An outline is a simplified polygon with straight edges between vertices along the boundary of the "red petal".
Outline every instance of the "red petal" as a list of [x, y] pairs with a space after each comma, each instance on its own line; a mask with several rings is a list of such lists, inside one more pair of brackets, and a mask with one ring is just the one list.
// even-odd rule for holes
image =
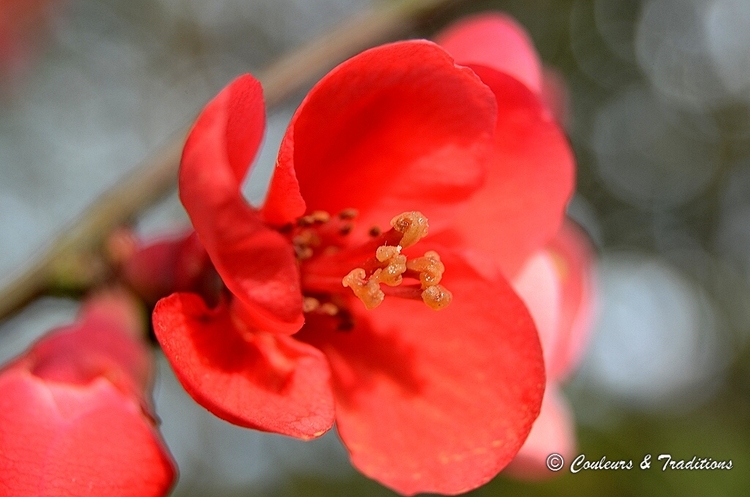
[[[296, 170], [300, 190], [307, 204], [308, 211], [323, 210], [333, 214], [347, 208], [357, 208], [360, 213], [358, 221], [365, 232], [374, 224], [383, 225], [400, 212], [417, 209], [425, 213], [432, 222], [448, 216], [454, 207], [477, 189], [483, 177], [483, 166], [495, 117], [495, 104], [492, 95], [470, 70], [455, 66], [452, 59], [436, 45], [423, 40], [394, 43], [369, 50], [343, 63], [322, 79], [310, 92], [297, 111], [282, 143], [278, 167]], [[275, 176], [269, 191], [269, 203], [285, 195], [284, 181]], [[275, 222], [290, 221], [294, 218], [290, 215]]]
[[540, 250], [527, 260], [526, 263], [512, 281], [512, 285], [514, 289], [524, 302], [532, 315], [538, 331], [543, 350], [548, 380], [556, 379], [550, 373], [550, 364], [555, 360], [553, 356], [560, 347], [559, 343], [562, 338], [561, 320], [562, 294], [560, 275], [555, 261], [546, 250]]
[[139, 338], [145, 331], [140, 308], [126, 293], [111, 292], [98, 295], [86, 301], [82, 308], [80, 317], [74, 324], [55, 330], [38, 341], [23, 355], [6, 368], [23, 368], [46, 381], [65, 383], [84, 386], [100, 377], [105, 377], [125, 394], [148, 402], [146, 393], [150, 390], [153, 369], [150, 352]]
[[320, 436], [331, 427], [334, 417], [334, 410], [328, 363], [320, 350], [285, 336], [248, 329], [233, 313], [225, 303], [209, 310], [198, 295], [177, 293], [158, 302], [153, 315], [155, 333], [166, 355], [185, 389], [200, 404], [219, 417], [238, 425], [307, 439]]
[[586, 234], [571, 220], [567, 219], [547, 249], [555, 262], [559, 273], [561, 292], [560, 336], [557, 342], [557, 347], [547, 364], [549, 377], [561, 381], [577, 366], [589, 341], [596, 310], [596, 271], [593, 250]]
[[155, 303], [158, 299], [168, 295], [174, 291], [175, 272], [177, 268], [177, 262], [182, 246], [185, 242], [186, 234], [169, 240], [162, 240], [138, 249], [128, 261], [123, 269], [123, 278], [138, 295], [149, 303]]
[[198, 293], [207, 274], [214, 273], [211, 261], [195, 232], [191, 231], [160, 240], [138, 248], [124, 266], [122, 277], [138, 295], [154, 305], [159, 299], [178, 291], [190, 291]]
[[526, 308], [505, 281], [485, 279], [457, 256], [440, 251], [446, 270], [442, 284], [453, 292], [453, 301], [446, 309], [435, 312], [420, 302], [389, 297], [374, 311], [365, 311], [360, 301], [350, 301], [356, 327], [348, 332], [327, 331], [325, 321], [311, 319], [301, 333], [325, 352], [331, 364], [337, 403], [337, 424], [341, 437], [348, 448], [354, 465], [367, 475], [404, 494], [431, 492], [454, 494], [470, 490], [488, 481], [510, 462], [522, 445], [540, 408], [545, 383], [542, 354], [536, 330]]
[[179, 181], [180, 197], [203, 244], [227, 287], [248, 309], [257, 327], [274, 332], [294, 333], [301, 327], [303, 320], [299, 276], [292, 245], [277, 232], [267, 227], [258, 212], [247, 204], [240, 192], [240, 183], [258, 148], [264, 127], [264, 107], [259, 82], [247, 75], [237, 79], [221, 92], [203, 110], [188, 138], [182, 156]]
[[[459, 240], [476, 250], [494, 255], [506, 275], [513, 276], [529, 255], [546, 244], [558, 230], [574, 186], [574, 161], [570, 147], [562, 131], [534, 94], [515, 79], [492, 70], [476, 67], [481, 78], [495, 93], [498, 103], [498, 117], [493, 154], [485, 186], [473, 197], [455, 225]], [[487, 226], [492, 226], [492, 234], [487, 231]]]
[[553, 68], [545, 67], [543, 70], [542, 88], [540, 96], [543, 101], [553, 114], [558, 122], [566, 126], [570, 124], [572, 116], [570, 97], [566, 80], [561, 72]]
[[594, 259], [591, 246], [582, 230], [567, 218], [559, 232], [549, 245], [529, 258], [514, 280], [513, 285], [530, 310], [538, 328], [544, 352], [548, 379], [552, 381], [562, 381], [577, 365], [588, 341], [593, 316], [595, 312], [595, 282]]
[[485, 66], [510, 75], [527, 85], [533, 92], [540, 93], [542, 86], [542, 70], [541, 63], [532, 41], [524, 28], [511, 17], [497, 13], [484, 13], [463, 19], [453, 24], [437, 35], [435, 41], [448, 51], [459, 64], [473, 66]]
[[565, 461], [571, 462], [576, 445], [572, 413], [565, 400], [555, 386], [548, 384], [544, 397], [541, 411], [523, 447], [511, 464], [507, 467], [507, 472], [515, 476], [526, 478], [540, 478], [549, 477], [559, 474], [549, 470], [546, 464], [547, 458], [550, 454], [555, 453], [562, 455]]
[[100, 495], [115, 497], [154, 497], [166, 495], [176, 476], [176, 470], [158, 434], [136, 400], [126, 397], [102, 377], [85, 386], [72, 385], [42, 380], [21, 369], [6, 370], [0, 377], [0, 490], [1, 495], [56, 495], [70, 497]]

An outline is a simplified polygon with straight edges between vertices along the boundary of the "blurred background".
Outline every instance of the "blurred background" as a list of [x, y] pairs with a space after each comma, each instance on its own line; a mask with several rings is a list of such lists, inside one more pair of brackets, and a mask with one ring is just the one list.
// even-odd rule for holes
[[[599, 254], [600, 310], [594, 337], [580, 369], [565, 388], [578, 422], [579, 452], [591, 459], [640, 459], [668, 452], [676, 459], [700, 457], [734, 461], [732, 471], [607, 471], [563, 472], [545, 482], [519, 482], [502, 475], [470, 495], [664, 495], [742, 495], [750, 485], [750, 87], [750, 3], [745, 0], [490, 0], [455, 2], [438, 12], [410, 36], [427, 37], [464, 14], [492, 9], [508, 12], [528, 29], [546, 66], [559, 73], [568, 87], [570, 116], [565, 123], [578, 160], [578, 188], [569, 211], [591, 234]], [[0, 0], [0, 43], [0, 285], [63, 226], [195, 115], [205, 102], [238, 73], [258, 71], [276, 57], [377, 2], [373, 0]], [[353, 470], [334, 432], [312, 443], [235, 428], [211, 416], [185, 395], [162, 358], [155, 396], [164, 434], [182, 472], [174, 495], [393, 495]], [[73, 300], [44, 298], [0, 326], [0, 363], [23, 350], [37, 335], [73, 319], [78, 306]], [[137, 229], [145, 236], [189, 224], [174, 194], [139, 219]], [[272, 164], [285, 127], [304, 91], [271, 113], [261, 164]], [[15, 9], [13, 23], [6, 22], [2, 9]], [[262, 190], [249, 188], [248, 197], [260, 197]]]

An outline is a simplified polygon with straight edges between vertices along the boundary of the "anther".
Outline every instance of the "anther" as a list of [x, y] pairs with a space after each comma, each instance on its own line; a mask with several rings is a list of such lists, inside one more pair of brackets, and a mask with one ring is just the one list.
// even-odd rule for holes
[[315, 211], [310, 214], [310, 215], [315, 223], [323, 224], [329, 221], [331, 217], [329, 213], [325, 211]]
[[423, 287], [428, 287], [436, 285], [441, 281], [445, 268], [444, 264], [440, 260], [439, 254], [434, 251], [427, 251], [423, 257], [410, 260], [406, 264], [406, 268], [411, 271], [418, 273], [420, 281]]
[[376, 259], [381, 262], [384, 262], [400, 254], [402, 248], [398, 246], [379, 246], [376, 251]]
[[380, 288], [378, 279], [368, 278], [364, 269], [360, 268], [356, 268], [343, 278], [342, 283], [344, 287], [350, 287], [356, 296], [364, 303], [365, 307], [369, 310], [373, 309], [382, 303], [385, 296]]
[[382, 232], [382, 231], [378, 226], [374, 226], [369, 229], [368, 233], [370, 237], [379, 237]]
[[316, 298], [310, 297], [305, 297], [303, 300], [303, 312], [308, 313], [317, 310], [320, 306], [320, 302]]
[[421, 295], [423, 302], [429, 307], [435, 310], [440, 310], [447, 306], [452, 301], [452, 293], [446, 289], [441, 285], [434, 285], [426, 288]]
[[310, 230], [304, 230], [292, 238], [293, 245], [296, 255], [299, 260], [303, 260], [311, 258], [314, 254], [313, 247], [320, 247], [321, 241], [317, 234]]
[[301, 217], [297, 220], [298, 226], [310, 226], [314, 224], [323, 224], [327, 223], [330, 219], [330, 214], [325, 211], [315, 211], [310, 214]]
[[422, 238], [427, 235], [428, 229], [428, 225], [427, 218], [421, 212], [415, 211], [403, 213], [393, 218], [390, 223], [395, 230], [403, 235], [399, 244], [402, 248], [406, 248], [412, 246]]
[[311, 297], [304, 297], [303, 302], [303, 313], [309, 313], [313, 312], [329, 316], [336, 316], [339, 312], [339, 307], [331, 302], [321, 303], [317, 298]]
[[387, 265], [381, 268], [376, 269], [371, 278], [389, 286], [397, 286], [401, 284], [402, 280], [402, 275], [407, 271], [407, 257], [401, 253], [401, 248], [397, 246], [380, 246], [376, 251], [376, 260]]
[[330, 302], [326, 302], [321, 305], [319, 309], [320, 313], [330, 316], [334, 316], [338, 314], [339, 310], [338, 306]]
[[338, 217], [343, 220], [348, 220], [356, 218], [358, 214], [358, 210], [351, 208], [347, 208], [338, 213]]

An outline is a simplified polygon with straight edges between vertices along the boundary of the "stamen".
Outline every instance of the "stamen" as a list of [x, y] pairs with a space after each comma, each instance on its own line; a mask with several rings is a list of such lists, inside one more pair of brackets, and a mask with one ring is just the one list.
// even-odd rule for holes
[[440, 281], [445, 270], [445, 266], [440, 260], [439, 254], [434, 251], [427, 251], [423, 257], [413, 259], [407, 262], [406, 268], [411, 271], [417, 272], [421, 283], [425, 287], [437, 285]]
[[321, 242], [318, 236], [312, 230], [304, 230], [292, 238], [293, 245], [296, 255], [299, 260], [303, 260], [311, 258], [313, 255], [313, 247], [319, 246]]
[[422, 299], [427, 306], [435, 310], [440, 310], [447, 306], [452, 300], [452, 293], [446, 289], [441, 285], [434, 285], [426, 288], [422, 293]]
[[422, 238], [427, 235], [428, 229], [428, 224], [427, 219], [420, 211], [412, 211], [403, 213], [393, 218], [390, 223], [394, 229], [403, 235], [399, 244], [402, 248], [406, 248], [412, 246]]
[[314, 224], [323, 224], [327, 223], [330, 219], [330, 214], [325, 211], [315, 211], [310, 214], [300, 217], [297, 221], [298, 225], [303, 226], [310, 226]]
[[318, 299], [311, 297], [305, 297], [303, 300], [303, 312], [308, 313], [316, 310], [320, 307], [320, 303]]
[[312, 218], [315, 223], [323, 224], [329, 221], [331, 216], [328, 212], [324, 211], [314, 211], [311, 215]]
[[320, 306], [319, 311], [323, 314], [330, 316], [334, 316], [338, 314], [339, 312], [339, 307], [334, 304], [330, 302], [325, 302], [327, 303], [324, 303]]
[[371, 278], [376, 279], [379, 283], [383, 283], [389, 286], [398, 286], [402, 281], [402, 275], [407, 269], [407, 257], [401, 254], [401, 248], [397, 246], [380, 246], [376, 251], [376, 258], [379, 262], [388, 264], [385, 267], [376, 269]]
[[357, 210], [352, 208], [349, 208], [342, 210], [338, 215], [339, 218], [343, 220], [350, 220], [356, 218], [358, 214]]
[[350, 287], [356, 296], [364, 303], [365, 307], [369, 310], [373, 309], [382, 303], [385, 296], [380, 289], [378, 279], [367, 279], [365, 270], [361, 268], [356, 268], [343, 278], [342, 283], [344, 287]]
[[309, 313], [313, 312], [330, 316], [336, 316], [339, 312], [339, 307], [331, 302], [321, 303], [317, 298], [311, 297], [304, 297], [303, 302], [303, 313]]

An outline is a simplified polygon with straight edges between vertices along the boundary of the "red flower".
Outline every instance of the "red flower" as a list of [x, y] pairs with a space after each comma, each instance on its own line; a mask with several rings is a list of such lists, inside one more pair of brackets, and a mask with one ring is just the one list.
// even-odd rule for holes
[[[507, 90], [508, 101], [500, 99], [501, 115], [496, 115], [497, 98], [471, 69], [457, 67], [444, 51], [428, 41], [410, 41], [374, 48], [338, 66], [313, 88], [296, 113], [282, 143], [268, 197], [261, 208], [250, 207], [240, 195], [240, 184], [259, 146], [265, 124], [260, 85], [248, 75], [230, 84], [202, 111], [186, 143], [180, 171], [180, 195], [200, 239], [228, 292], [177, 293], [159, 301], [153, 314], [156, 335], [186, 390], [212, 413], [239, 425], [305, 438], [317, 437], [335, 421], [354, 463], [362, 472], [405, 494], [425, 492], [459, 493], [483, 484], [509, 463], [521, 446], [539, 410], [545, 380], [538, 336], [527, 310], [489, 258], [474, 250], [497, 246], [486, 239], [503, 238], [504, 256], [515, 266], [556, 232], [572, 184], [570, 155], [563, 136], [543, 112], [532, 92], [512, 78], [495, 77], [496, 88]], [[507, 166], [498, 174], [485, 171], [487, 156], [494, 148]], [[477, 198], [489, 211], [465, 211], [458, 224], [451, 222], [458, 209]], [[429, 217], [431, 237], [422, 242]], [[506, 135], [493, 140], [496, 128]], [[219, 302], [211, 309], [204, 298]], [[378, 229], [390, 221], [392, 230]], [[565, 174], [551, 174], [559, 166]]]
[[[575, 451], [574, 426], [569, 408], [559, 391], [559, 385], [576, 366], [588, 339], [594, 306], [594, 285], [593, 254], [585, 235], [569, 220], [560, 229], [546, 247], [536, 246], [537, 251], [527, 250], [515, 251], [513, 246], [503, 247], [508, 241], [501, 237], [485, 240], [485, 248], [495, 255], [534, 317], [543, 345], [547, 375], [547, 386], [541, 412], [529, 437], [510, 468], [517, 474], [528, 476], [548, 476], [552, 474], [546, 467], [546, 457], [555, 451], [567, 458]], [[457, 62], [473, 68], [494, 91], [503, 115], [503, 106], [512, 109], [515, 103], [507, 88], [497, 84], [509, 75], [527, 87], [526, 95], [533, 92], [540, 102], [537, 113], [541, 115], [549, 114], [548, 108], [561, 120], [567, 119], [564, 87], [554, 72], [544, 71], [529, 36], [512, 18], [501, 14], [486, 13], [464, 19], [450, 26], [437, 37], [438, 42], [454, 56]], [[548, 146], [539, 155], [546, 154], [549, 160], [539, 160], [533, 170], [519, 171], [517, 185], [535, 193], [539, 203], [546, 203], [547, 209], [536, 209], [538, 221], [545, 215], [557, 219], [561, 213], [552, 211], [565, 205], [554, 195], [565, 194], [565, 189], [550, 190], [554, 184], [571, 182], [572, 168], [560, 165], [572, 163], [563, 148]], [[513, 185], [501, 171], [507, 161], [502, 159], [502, 151], [508, 149], [508, 143], [523, 143], [518, 138], [504, 131], [499, 119], [496, 140], [495, 166], [490, 168], [490, 183]], [[468, 213], [493, 212], [497, 216], [510, 211], [490, 207], [495, 189], [488, 188], [476, 198]], [[538, 239], [549, 239], [552, 231], [537, 230]], [[546, 126], [550, 133], [558, 133], [551, 122]], [[553, 223], [544, 223], [544, 227], [557, 228]], [[539, 177], [546, 177], [548, 181], [539, 181]], [[496, 249], [487, 245], [498, 244]], [[528, 160], [526, 166], [534, 165]]]
[[52, 332], [0, 371], [0, 495], [123, 496], [166, 496], [176, 476], [174, 465], [158, 434], [146, 394], [150, 387], [152, 365], [149, 352], [137, 338], [140, 326], [138, 312], [119, 296], [110, 295], [93, 300], [84, 305], [79, 322]]

